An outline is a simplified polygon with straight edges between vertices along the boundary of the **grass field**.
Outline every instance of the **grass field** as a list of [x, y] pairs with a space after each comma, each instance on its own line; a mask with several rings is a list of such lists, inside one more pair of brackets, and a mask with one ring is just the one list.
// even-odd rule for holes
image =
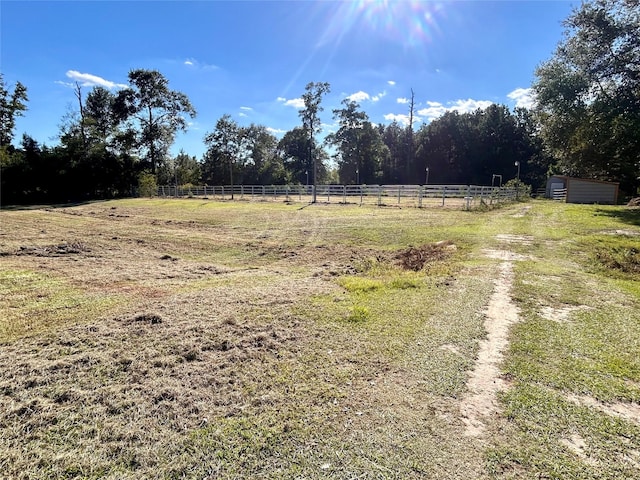
[[487, 212], [455, 210], [208, 201], [201, 199], [132, 199], [54, 208], [0, 210], [0, 479], [92, 478], [471, 479], [640, 479], [640, 210], [626, 207], [582, 206], [539, 201], [520, 203]]

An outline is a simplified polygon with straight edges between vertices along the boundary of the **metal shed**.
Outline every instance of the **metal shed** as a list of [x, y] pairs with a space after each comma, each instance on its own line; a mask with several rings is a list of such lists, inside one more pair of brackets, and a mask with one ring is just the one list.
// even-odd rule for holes
[[618, 195], [619, 183], [591, 179], [587, 179], [555, 175], [548, 178], [545, 197], [572, 203], [587, 203], [610, 204], [616, 204]]

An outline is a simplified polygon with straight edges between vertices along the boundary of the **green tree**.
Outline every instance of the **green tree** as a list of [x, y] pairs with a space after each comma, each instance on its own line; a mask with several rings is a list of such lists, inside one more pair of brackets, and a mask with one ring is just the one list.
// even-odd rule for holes
[[202, 173], [201, 164], [197, 160], [195, 156], [190, 156], [180, 149], [180, 152], [166, 164], [158, 168], [157, 179], [158, 183], [164, 185], [172, 184], [179, 185], [185, 185], [189, 184], [194, 185], [201, 183]]
[[157, 195], [158, 188], [155, 176], [153, 174], [145, 173], [141, 173], [138, 178], [138, 192], [139, 196], [144, 197], [153, 197]]
[[114, 116], [114, 105], [116, 96], [104, 87], [96, 86], [91, 90], [86, 99], [84, 109], [85, 122], [93, 140], [101, 143], [107, 145], [110, 139], [117, 131], [117, 125]]
[[[328, 155], [320, 144], [311, 144], [308, 134], [302, 127], [296, 127], [286, 133], [278, 143], [278, 154], [281, 159], [289, 182], [308, 185], [312, 182], [314, 163], [315, 162], [316, 173], [319, 181], [324, 181], [327, 177], [327, 165]], [[309, 155], [309, 149], [312, 149], [312, 156]]]
[[538, 68], [533, 87], [537, 97], [537, 113], [545, 143], [557, 160], [556, 172], [619, 181], [624, 191], [636, 193], [640, 184], [640, 38], [638, 30], [640, 23], [640, 2], [636, 0], [593, 0], [582, 3], [565, 21], [566, 32], [553, 57]]
[[316, 189], [318, 173], [318, 164], [317, 159], [314, 153], [316, 149], [315, 135], [321, 131], [321, 122], [319, 114], [324, 109], [321, 105], [322, 97], [330, 91], [330, 84], [326, 82], [309, 82], [305, 88], [305, 92], [302, 96], [304, 104], [304, 108], [299, 111], [299, 115], [302, 120], [302, 126], [309, 140], [308, 147], [308, 163], [313, 165], [312, 171], [313, 197], [312, 202], [316, 203]]
[[286, 176], [282, 159], [278, 154], [278, 141], [276, 137], [268, 131], [267, 127], [260, 125], [252, 124], [248, 127], [243, 127], [244, 147], [246, 151], [246, 157], [242, 174], [242, 181], [246, 184], [280, 184], [286, 182]]
[[112, 93], [101, 87], [94, 87], [83, 102], [82, 87], [76, 83], [74, 93], [78, 102], [78, 110], [66, 114], [61, 125], [60, 144], [53, 151], [60, 168], [59, 184], [63, 185], [70, 199], [78, 200], [89, 198], [109, 198], [129, 194], [137, 181], [137, 174], [133, 159], [126, 152], [119, 149], [116, 140], [118, 133], [117, 125], [113, 113], [113, 104], [115, 97]]
[[237, 123], [229, 114], [225, 114], [217, 121], [213, 131], [205, 135], [204, 142], [207, 147], [207, 151], [205, 154], [205, 172], [208, 173], [207, 180], [215, 183], [218, 178], [223, 181], [224, 174], [224, 170], [228, 168], [228, 176], [232, 190], [232, 198], [233, 200], [234, 171], [238, 169], [242, 164], [242, 158], [244, 146], [244, 137], [243, 132]]
[[27, 93], [27, 89], [21, 82], [16, 82], [12, 92], [10, 92], [9, 87], [5, 82], [3, 74], [0, 72], [0, 147], [8, 146], [12, 143], [15, 126], [15, 120], [17, 116], [22, 116], [23, 112], [27, 110], [26, 102], [28, 101]]
[[338, 122], [339, 128], [335, 133], [328, 135], [326, 141], [336, 147], [339, 176], [341, 183], [376, 183], [381, 175], [381, 166], [385, 157], [388, 153], [388, 149], [384, 144], [377, 129], [372, 126], [365, 112], [359, 110], [359, 106], [357, 102], [347, 99], [342, 100], [343, 108], [333, 110], [333, 118]]
[[413, 142], [412, 138], [413, 136], [408, 128], [404, 128], [396, 121], [386, 126], [380, 125], [378, 128], [379, 133], [388, 150], [388, 154], [383, 158], [381, 168], [382, 173], [381, 178], [381, 183], [391, 184], [410, 183], [406, 176], [409, 154], [408, 146]]
[[187, 96], [183, 93], [169, 89], [168, 81], [159, 71], [139, 69], [130, 71], [128, 76], [130, 87], [120, 91], [114, 100], [113, 109], [116, 120], [124, 126], [124, 134], [122, 138], [140, 149], [150, 166], [151, 172], [155, 175], [157, 166], [165, 159], [169, 149], [173, 142], [177, 131], [186, 131], [187, 125], [187, 117], [194, 118], [196, 113]]

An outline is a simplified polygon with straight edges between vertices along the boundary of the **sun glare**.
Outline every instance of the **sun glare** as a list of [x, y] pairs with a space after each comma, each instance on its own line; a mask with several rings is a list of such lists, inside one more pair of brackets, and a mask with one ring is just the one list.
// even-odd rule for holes
[[393, 41], [399, 42], [407, 46], [414, 46], [430, 42], [434, 34], [438, 30], [437, 17], [443, 13], [442, 3], [436, 2], [412, 0], [359, 0], [353, 4], [357, 15], [361, 17], [367, 27], [375, 34], [382, 35]]

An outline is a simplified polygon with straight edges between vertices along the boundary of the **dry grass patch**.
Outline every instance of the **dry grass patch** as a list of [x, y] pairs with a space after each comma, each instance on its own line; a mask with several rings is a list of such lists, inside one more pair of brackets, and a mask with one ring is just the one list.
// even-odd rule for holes
[[[380, 210], [330, 206], [302, 211], [289, 207], [178, 202], [130, 201], [89, 204], [72, 208], [3, 212], [3, 223], [13, 235], [0, 235], [0, 261], [6, 276], [0, 278], [9, 315], [0, 320], [2, 326], [17, 325], [18, 313], [33, 324], [5, 334], [0, 357], [0, 471], [12, 478], [338, 478], [365, 476], [415, 478], [479, 478], [482, 470], [480, 452], [472, 442], [455, 440], [463, 427], [456, 422], [451, 393], [464, 390], [464, 368], [474, 352], [465, 322], [452, 336], [451, 320], [445, 317], [427, 328], [437, 294], [459, 286], [452, 281], [436, 248], [421, 271], [405, 271], [395, 264], [394, 255], [412, 245], [432, 245], [425, 226], [431, 219], [425, 212], [409, 211], [405, 220]], [[439, 362], [443, 352], [432, 342], [461, 344], [457, 358]], [[382, 282], [379, 291], [360, 288], [368, 281]], [[413, 368], [414, 358], [439, 369]], [[369, 228], [375, 215], [384, 231]], [[93, 309], [94, 299], [105, 301], [103, 309]], [[469, 315], [472, 324], [479, 324], [478, 316]]]

